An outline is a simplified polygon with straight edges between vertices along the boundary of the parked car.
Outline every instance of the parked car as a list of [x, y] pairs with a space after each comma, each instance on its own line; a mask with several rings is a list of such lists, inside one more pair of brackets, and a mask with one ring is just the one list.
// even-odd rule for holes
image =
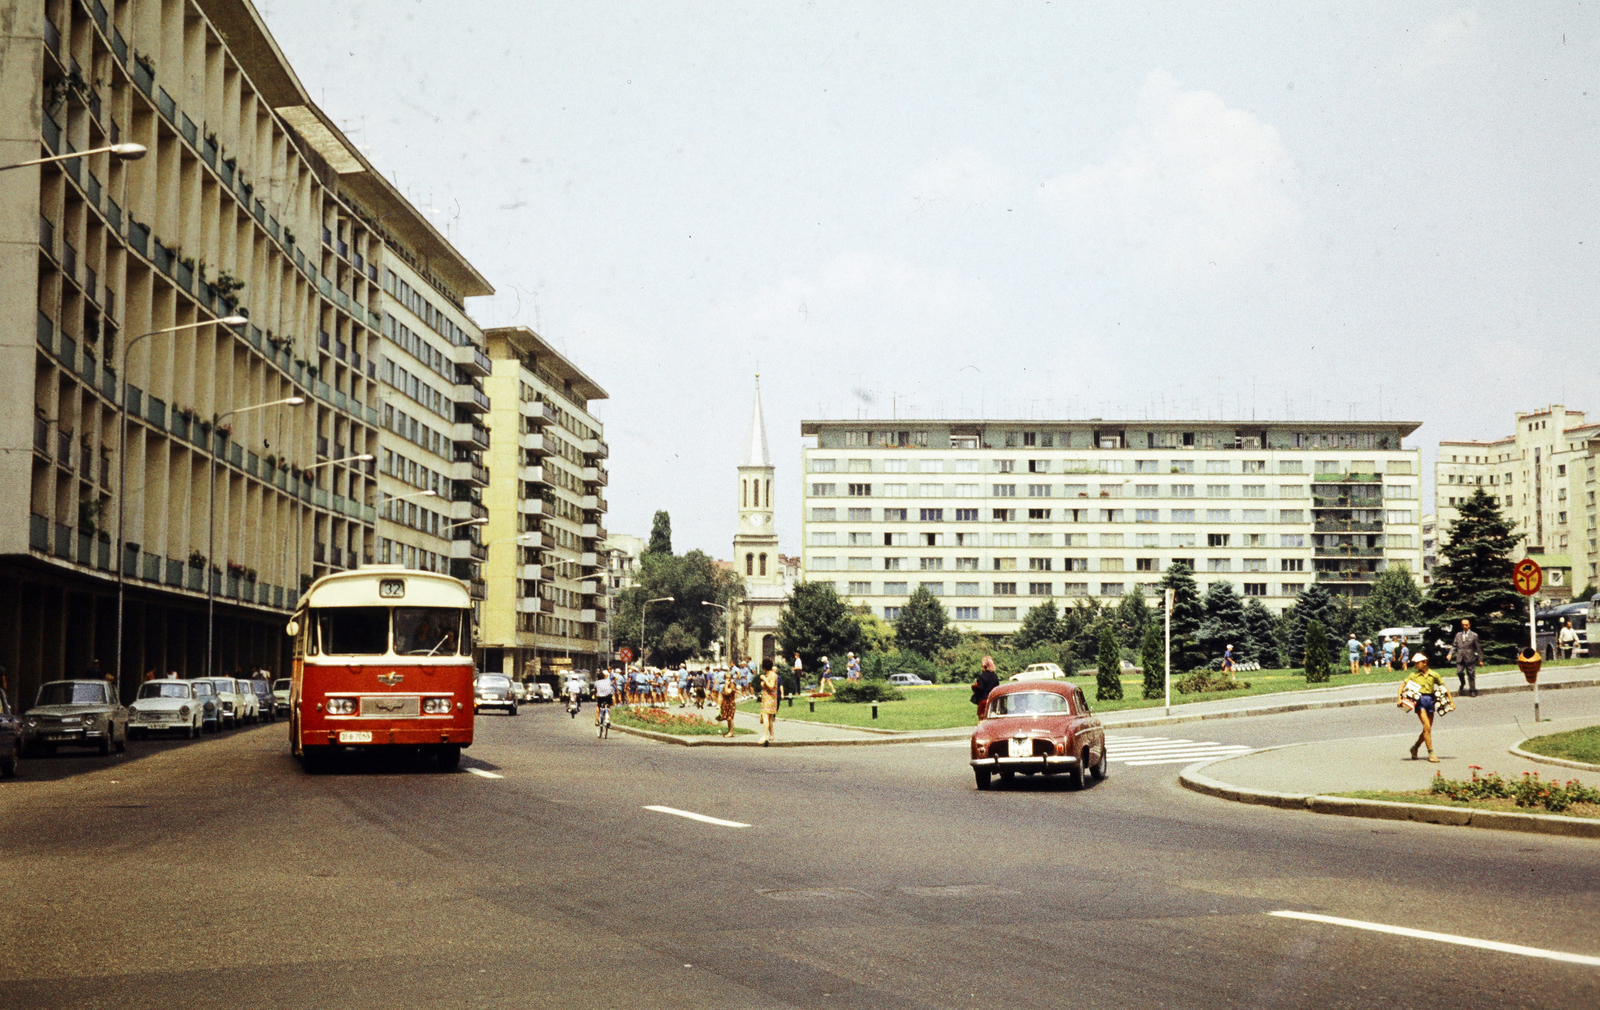
[[129, 707], [128, 732], [130, 736], [139, 737], [152, 733], [175, 732], [190, 738], [198, 737], [202, 731], [204, 719], [203, 705], [196, 697], [193, 683], [174, 679], [151, 680], [141, 684], [136, 699]]
[[1018, 771], [1027, 774], [1067, 774], [1072, 787], [1079, 790], [1087, 785], [1086, 774], [1099, 781], [1107, 776], [1107, 764], [1104, 730], [1099, 718], [1093, 714], [1081, 689], [1068, 681], [1007, 682], [994, 689], [979, 709], [981, 721], [970, 740], [970, 762], [979, 789], [987, 789], [994, 774], [1009, 782]]
[[216, 694], [220, 708], [220, 725], [225, 728], [236, 728], [242, 725], [254, 704], [253, 692], [247, 697], [241, 690], [238, 682], [230, 677], [199, 678], [210, 684]]
[[1008, 680], [1013, 682], [1045, 680], [1066, 680], [1068, 676], [1058, 664], [1046, 662], [1029, 664], [1024, 670], [1011, 676]]
[[530, 686], [530, 696], [532, 701], [536, 703], [546, 703], [555, 701], [555, 694], [550, 684], [545, 682], [537, 682]]
[[501, 709], [514, 717], [517, 713], [517, 703], [513, 693], [510, 679], [503, 674], [480, 674], [475, 680], [475, 712], [488, 708]]
[[196, 699], [202, 710], [202, 732], [218, 732], [224, 727], [222, 701], [217, 692], [215, 684], [208, 680], [189, 681]]
[[924, 686], [931, 685], [932, 681], [924, 679], [917, 675], [908, 673], [890, 674], [887, 679], [890, 684], [896, 686]]
[[276, 721], [276, 704], [272, 687], [266, 679], [256, 678], [241, 683], [252, 690], [255, 696], [257, 712], [255, 721], [271, 723]]
[[528, 688], [526, 684], [520, 681], [512, 680], [511, 682], [512, 694], [516, 702], [520, 705], [528, 702]]
[[274, 702], [274, 716], [287, 716], [290, 712], [290, 704], [291, 680], [286, 678], [273, 681], [271, 685]]
[[0, 692], [0, 777], [9, 778], [15, 776], [23, 748], [23, 738], [22, 721], [16, 714], [4, 694]]
[[24, 742], [26, 751], [52, 753], [59, 745], [97, 747], [102, 754], [109, 754], [114, 746], [119, 752], [126, 749], [128, 711], [115, 699], [111, 683], [100, 680], [64, 680], [41, 684], [34, 708], [28, 709], [24, 721]]

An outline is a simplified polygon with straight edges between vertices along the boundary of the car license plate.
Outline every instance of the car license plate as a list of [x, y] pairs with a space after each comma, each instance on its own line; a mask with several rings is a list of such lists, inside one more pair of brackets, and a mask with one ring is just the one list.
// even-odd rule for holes
[[50, 742], [59, 742], [74, 740], [76, 735], [59, 733], [49, 735], [45, 738]]
[[343, 744], [346, 743], [371, 743], [373, 736], [372, 731], [341, 731], [339, 734], [339, 742]]

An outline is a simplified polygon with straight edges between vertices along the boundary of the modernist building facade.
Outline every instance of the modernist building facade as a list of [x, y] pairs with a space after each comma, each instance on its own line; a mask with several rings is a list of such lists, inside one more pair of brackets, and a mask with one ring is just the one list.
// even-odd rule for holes
[[1531, 557], [1545, 568], [1545, 584], [1541, 599], [1566, 600], [1585, 585], [1600, 585], [1600, 544], [1597, 540], [1596, 505], [1596, 467], [1600, 449], [1600, 424], [1587, 424], [1584, 413], [1555, 404], [1538, 411], [1517, 414], [1513, 434], [1493, 441], [1459, 440], [1441, 441], [1435, 469], [1435, 495], [1439, 543], [1448, 543], [1450, 527], [1459, 516], [1459, 504], [1480, 488], [1492, 497], [1525, 538], [1517, 555]]
[[492, 372], [485, 382], [491, 400], [489, 461], [496, 478], [483, 497], [487, 510], [487, 600], [479, 634], [482, 669], [547, 678], [569, 669], [598, 669], [612, 660], [604, 551], [608, 446], [603, 439], [603, 424], [590, 412], [590, 402], [608, 398], [603, 389], [528, 327], [505, 327], [484, 331]]
[[892, 621], [918, 585], [939, 596], [958, 627], [986, 634], [1011, 634], [1029, 607], [1046, 598], [1116, 600], [1137, 586], [1149, 596], [1174, 561], [1189, 563], [1201, 588], [1223, 579], [1280, 612], [1312, 582], [1349, 597], [1365, 596], [1379, 573], [1390, 566], [1420, 572], [1419, 502], [1420, 452], [1402, 445], [1417, 423], [1047, 421], [897, 421], [804, 421], [804, 570], [807, 581], [830, 581], [841, 595]]
[[[0, 358], [12, 390], [0, 400], [0, 425], [10, 451], [0, 455], [0, 656], [13, 702], [29, 700], [38, 682], [99, 664], [121, 674], [125, 695], [149, 669], [194, 675], [206, 666], [208, 597], [216, 601], [214, 661], [219, 668], [286, 668], [284, 621], [312, 577], [374, 561], [386, 542], [426, 549], [407, 526], [390, 534], [378, 514], [381, 492], [414, 489], [379, 473], [386, 452], [416, 451], [402, 434], [390, 364], [406, 360], [389, 337], [398, 323], [423, 331], [385, 286], [402, 275], [462, 327], [461, 298], [492, 293], [487, 283], [347, 141], [309, 98], [252, 6], [242, 0], [7, 3], [3, 45], [12, 71], [0, 85], [4, 164], [132, 142], [149, 149], [143, 159], [121, 163], [105, 152], [0, 174], [3, 230]], [[458, 382], [436, 428], [453, 439], [462, 394]], [[456, 464], [430, 447], [430, 469], [456, 475]], [[118, 672], [118, 581], [125, 601]], [[249, 321], [224, 327], [216, 320], [237, 314]]]

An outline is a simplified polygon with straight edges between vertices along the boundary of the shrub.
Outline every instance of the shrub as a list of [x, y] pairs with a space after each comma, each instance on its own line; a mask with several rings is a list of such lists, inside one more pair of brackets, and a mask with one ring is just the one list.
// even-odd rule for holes
[[852, 703], [883, 702], [904, 700], [904, 695], [900, 690], [884, 681], [863, 679], [859, 681], [835, 681], [834, 698], [835, 702]]
[[1121, 650], [1114, 633], [1108, 623], [1101, 632], [1097, 658], [1097, 701], [1122, 700], [1123, 694], [1120, 677], [1121, 661]]
[[1174, 688], [1181, 694], [1209, 693], [1222, 692], [1250, 687], [1250, 682], [1237, 680], [1231, 672], [1200, 670], [1192, 673], [1174, 682]]
[[1307, 623], [1305, 635], [1305, 669], [1307, 683], [1324, 683], [1330, 681], [1331, 667], [1326, 633], [1320, 621], [1312, 620]]

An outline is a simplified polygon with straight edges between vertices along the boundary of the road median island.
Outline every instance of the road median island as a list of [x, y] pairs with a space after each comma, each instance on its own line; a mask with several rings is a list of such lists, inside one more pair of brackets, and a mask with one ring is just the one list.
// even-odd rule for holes
[[1509, 747], [1509, 753], [1527, 760], [1583, 771], [1600, 772], [1600, 724], [1559, 733], [1527, 738]]

